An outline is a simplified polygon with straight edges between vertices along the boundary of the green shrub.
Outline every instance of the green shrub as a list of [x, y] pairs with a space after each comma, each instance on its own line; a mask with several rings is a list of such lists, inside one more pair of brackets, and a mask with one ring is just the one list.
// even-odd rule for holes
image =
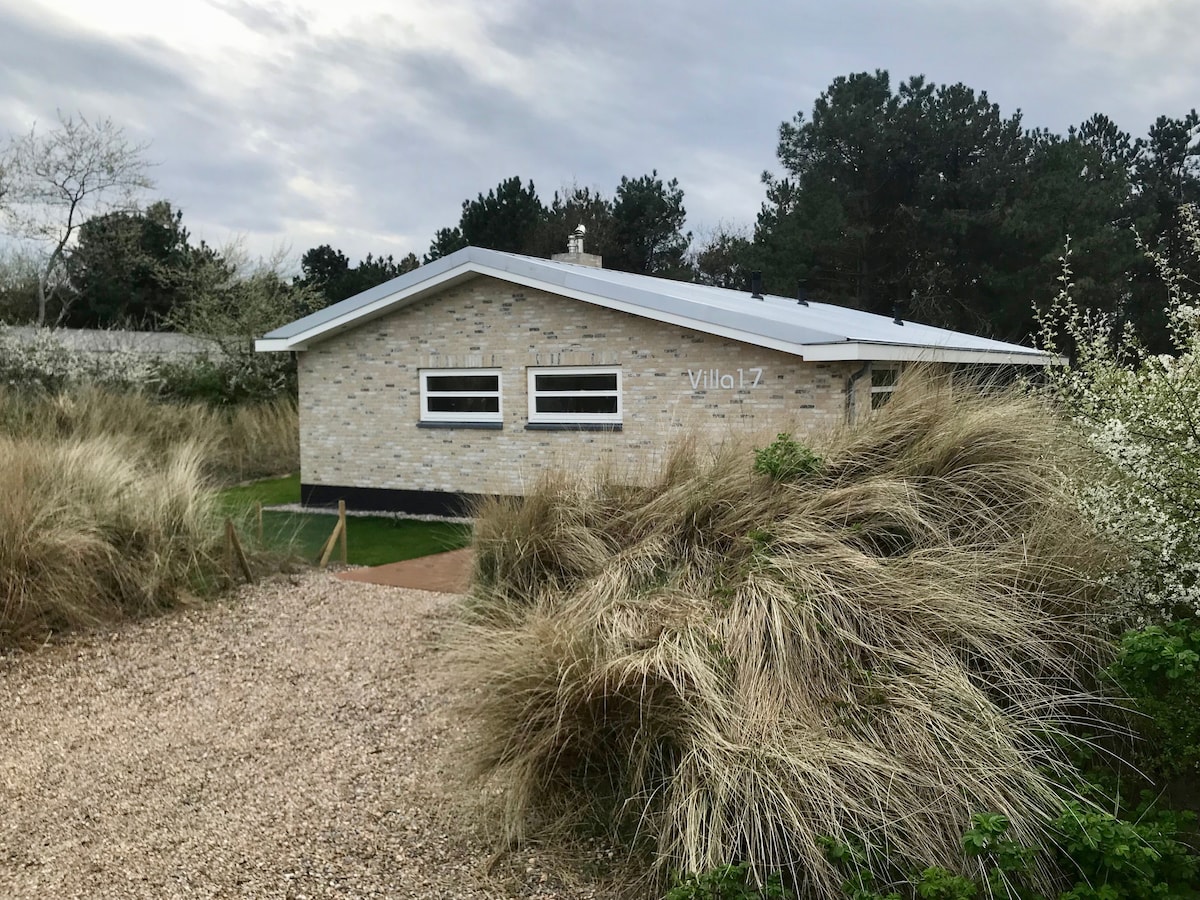
[[795, 895], [784, 887], [779, 874], [772, 874], [761, 887], [755, 883], [749, 864], [726, 864], [706, 872], [677, 878], [676, 883], [665, 895], [664, 900], [789, 900]]
[[176, 401], [198, 401], [217, 406], [226, 406], [269, 401], [282, 397], [295, 398], [297, 394], [296, 365], [290, 354], [259, 354], [255, 356], [241, 354], [234, 357], [200, 357], [192, 359], [156, 360], [146, 383], [159, 398]]
[[754, 470], [777, 481], [790, 481], [813, 474], [820, 468], [821, 460], [807, 447], [796, 441], [787, 433], [780, 433], [774, 441], [766, 447], [755, 450]]
[[1135, 703], [1137, 711], [1144, 714], [1133, 722], [1147, 737], [1136, 749], [1139, 761], [1152, 775], [1162, 778], [1184, 775], [1200, 776], [1200, 621], [1186, 618], [1163, 626], [1151, 626], [1126, 632], [1121, 641], [1119, 654], [1110, 670], [1111, 677]]
[[1105, 812], [1084, 808], [1079, 802], [1070, 802], [1055, 824], [1058, 839], [1056, 856], [1059, 869], [1068, 873], [1078, 872], [1074, 885], [1061, 896], [1061, 900], [1168, 900], [1197, 897], [1197, 876], [1200, 871], [1195, 856], [1173, 837], [1183, 821], [1177, 814], [1167, 813], [1135, 823], [1125, 821]]
[[[961, 843], [968, 861], [974, 860], [977, 875], [956, 874], [938, 865], [897, 877], [882, 891], [876, 889], [878, 865], [870, 866], [860, 845], [824, 840], [830, 858], [846, 876], [841, 886], [843, 894], [853, 900], [974, 900], [978, 898], [1006, 898], [1010, 900], [1189, 900], [1196, 897], [1197, 857], [1175, 837], [1182, 820], [1168, 812], [1133, 824], [1070, 800], [1052, 825], [1044, 845], [1031, 849], [1009, 838], [1010, 820], [999, 814], [976, 814]], [[1060, 886], [1047, 894], [1037, 888], [1038, 867], [1052, 867]]]

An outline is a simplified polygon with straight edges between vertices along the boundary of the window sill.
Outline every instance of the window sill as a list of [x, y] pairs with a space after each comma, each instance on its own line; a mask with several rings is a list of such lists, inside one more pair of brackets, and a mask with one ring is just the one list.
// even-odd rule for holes
[[417, 428], [434, 429], [498, 430], [503, 429], [503, 422], [472, 422], [466, 421], [462, 422], [444, 421], [418, 421]]
[[619, 423], [530, 423], [525, 425], [525, 430], [530, 431], [579, 431], [602, 432], [623, 432], [623, 425]]

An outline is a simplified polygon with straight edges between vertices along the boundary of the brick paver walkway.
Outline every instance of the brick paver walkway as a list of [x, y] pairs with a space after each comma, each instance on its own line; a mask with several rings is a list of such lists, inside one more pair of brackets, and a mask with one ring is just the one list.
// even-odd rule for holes
[[472, 562], [472, 550], [465, 548], [401, 562], [378, 566], [348, 570], [338, 573], [338, 577], [344, 580], [446, 593], [464, 593], [468, 587]]

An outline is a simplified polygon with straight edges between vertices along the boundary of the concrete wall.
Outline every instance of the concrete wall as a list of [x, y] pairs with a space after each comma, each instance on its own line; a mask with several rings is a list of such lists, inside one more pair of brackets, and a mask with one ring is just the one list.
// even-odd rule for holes
[[[692, 428], [718, 437], [749, 431], [768, 436], [781, 429], [810, 429], [844, 421], [846, 380], [860, 363], [805, 363], [789, 355], [629, 315], [490, 278], [479, 277], [320, 343], [299, 355], [302, 479], [306, 484], [482, 494], [518, 494], [544, 467], [581, 467], [607, 461], [628, 469], [651, 468], [670, 439]], [[624, 423], [620, 432], [527, 431], [527, 366], [621, 365]], [[419, 368], [497, 367], [501, 369], [503, 425], [501, 430], [420, 429]], [[701, 373], [719, 372], [716, 387], [703, 388]], [[761, 382], [754, 387], [752, 368], [762, 368]]]

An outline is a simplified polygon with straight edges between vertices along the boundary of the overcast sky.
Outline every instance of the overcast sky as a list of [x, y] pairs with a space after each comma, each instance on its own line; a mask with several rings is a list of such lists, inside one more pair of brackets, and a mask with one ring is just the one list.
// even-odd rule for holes
[[149, 0], [0, 0], [0, 135], [24, 131], [35, 121], [53, 125], [56, 110], [112, 119], [149, 146], [156, 192], [182, 209], [191, 234], [219, 245], [240, 234], [255, 254], [283, 245], [295, 254], [327, 242], [351, 255], [424, 253], [436, 228], [457, 223], [461, 202], [515, 174], [534, 181], [544, 201], [571, 182], [611, 193], [620, 176], [657, 171], [682, 183], [691, 228], [699, 234], [721, 222], [749, 226], [763, 198], [759, 173], [774, 167], [779, 122], [805, 110], [835, 76], [879, 68], [890, 70], [894, 84], [914, 74], [987, 92], [1006, 114], [1022, 109], [1026, 125], [1062, 131], [1099, 110], [1137, 137], [1161, 114], [1177, 116], [1200, 104], [1200, 0], [739, 0]]

